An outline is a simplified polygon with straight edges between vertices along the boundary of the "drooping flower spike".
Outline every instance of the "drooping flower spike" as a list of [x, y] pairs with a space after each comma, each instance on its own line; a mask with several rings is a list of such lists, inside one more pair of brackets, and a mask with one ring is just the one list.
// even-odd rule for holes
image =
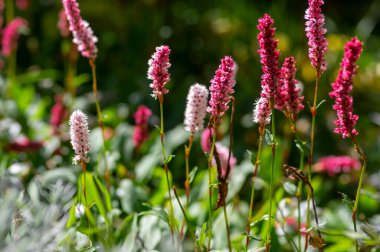
[[3, 31], [2, 42], [2, 54], [6, 57], [10, 56], [13, 50], [17, 49], [17, 42], [19, 38], [21, 29], [27, 27], [28, 23], [25, 19], [19, 17], [14, 19], [7, 25]]
[[309, 57], [311, 61], [311, 65], [316, 68], [317, 74], [321, 74], [327, 69], [327, 64], [325, 58], [325, 54], [328, 49], [328, 43], [326, 37], [325, 39], [326, 28], [324, 28], [325, 18], [321, 11], [321, 7], [325, 2], [322, 0], [308, 0], [309, 7], [306, 11], [305, 16], [306, 21], [305, 26], [306, 36], [308, 37], [309, 53]]
[[279, 92], [276, 101], [276, 106], [275, 104], [276, 109], [283, 111], [290, 119], [294, 121], [298, 113], [303, 110], [304, 107], [302, 103], [305, 98], [300, 96], [300, 89], [295, 86], [299, 82], [295, 79], [296, 71], [295, 62], [294, 57], [286, 58], [281, 69], [281, 75]]
[[259, 42], [259, 48], [258, 52], [260, 56], [260, 61], [262, 65], [262, 69], [263, 73], [261, 77], [261, 81], [262, 91], [261, 96], [265, 97], [270, 100], [275, 100], [278, 90], [278, 83], [280, 75], [279, 62], [280, 51], [277, 48], [278, 42], [275, 38], [275, 28], [273, 27], [274, 21], [267, 13], [261, 18], [259, 19], [259, 23], [257, 27], [260, 31], [257, 37]]
[[92, 29], [89, 25], [87, 21], [83, 20], [80, 13], [79, 5], [76, 0], [62, 0], [63, 5], [69, 25], [69, 28], [73, 35], [73, 42], [78, 45], [78, 50], [82, 55], [84, 57], [94, 60], [97, 56], [98, 50], [96, 44], [98, 41], [97, 37], [94, 34]]
[[170, 50], [169, 46], [164, 45], [159, 47], [156, 47], [156, 51], [148, 62], [149, 67], [148, 72], [148, 79], [153, 81], [149, 86], [154, 90], [152, 95], [155, 99], [169, 92], [165, 87], [166, 83], [170, 81], [170, 74], [168, 71], [171, 65], [169, 59], [170, 54], [171, 50]]
[[90, 150], [89, 135], [89, 131], [88, 126], [87, 117], [81, 110], [76, 110], [71, 114], [69, 123], [70, 127], [70, 133], [71, 143], [73, 148], [75, 152], [75, 156], [72, 163], [77, 164], [83, 161], [88, 164], [89, 160], [88, 154]]
[[237, 69], [234, 61], [231, 56], [225, 56], [221, 61], [218, 70], [216, 70], [214, 78], [210, 81], [211, 85], [209, 88], [211, 96], [208, 107], [207, 108], [207, 112], [211, 113], [213, 118], [214, 122], [219, 122], [223, 114], [229, 109], [230, 95], [234, 93], [234, 87], [236, 83], [235, 77]]
[[336, 110], [338, 118], [335, 122], [336, 126], [334, 132], [342, 135], [343, 138], [350, 137], [355, 137], [359, 132], [355, 129], [355, 125], [359, 117], [353, 113], [353, 99], [351, 95], [352, 88], [353, 82], [353, 78], [357, 72], [357, 67], [356, 62], [359, 58], [362, 51], [362, 43], [356, 38], [352, 38], [345, 46], [343, 59], [340, 65], [340, 69], [336, 81], [332, 85], [333, 91], [329, 93], [330, 97], [336, 99], [332, 109]]
[[208, 91], [206, 87], [202, 85], [198, 84], [193, 84], [190, 88], [187, 98], [187, 104], [185, 112], [185, 118], [184, 120], [185, 130], [190, 132], [193, 136], [197, 132], [201, 131], [203, 129], [204, 119], [206, 115], [207, 102], [208, 98]]

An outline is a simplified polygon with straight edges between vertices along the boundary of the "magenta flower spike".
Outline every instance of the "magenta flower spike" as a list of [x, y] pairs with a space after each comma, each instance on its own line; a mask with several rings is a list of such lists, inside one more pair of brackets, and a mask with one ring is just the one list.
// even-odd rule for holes
[[269, 100], [265, 97], [260, 97], [257, 101], [254, 107], [253, 112], [253, 121], [263, 126], [264, 126], [270, 123], [272, 111], [271, 112], [270, 104]]
[[213, 118], [214, 122], [219, 122], [222, 116], [229, 108], [230, 95], [234, 93], [234, 87], [236, 83], [235, 77], [236, 75], [236, 67], [232, 57], [226, 56], [221, 60], [218, 70], [216, 70], [214, 78], [211, 81], [211, 85], [209, 88], [211, 96], [208, 107], [207, 108], [207, 112], [211, 113]]
[[325, 36], [327, 31], [324, 27], [325, 22], [325, 18], [321, 11], [321, 7], [325, 2], [322, 0], [308, 0], [309, 7], [306, 11], [305, 16], [306, 21], [305, 26], [306, 36], [308, 37], [309, 53], [309, 57], [311, 61], [311, 66], [315, 67], [318, 75], [322, 74], [327, 68], [327, 64], [325, 58], [325, 54], [328, 49], [328, 42]]
[[313, 166], [313, 170], [317, 172], [324, 172], [328, 173], [329, 176], [333, 176], [340, 173], [347, 173], [353, 170], [360, 170], [361, 165], [359, 161], [358, 160], [348, 156], [329, 156], [321, 158], [320, 158], [318, 162]]
[[143, 105], [140, 105], [137, 110], [134, 114], [133, 117], [134, 117], [136, 126], [135, 125], [133, 136], [134, 145], [137, 147], [141, 146], [149, 137], [148, 126], [148, 121], [152, 114], [152, 111], [147, 107]]
[[281, 75], [279, 92], [277, 97], [276, 102], [275, 108], [282, 111], [289, 117], [293, 120], [298, 113], [304, 109], [303, 103], [304, 97], [300, 95], [300, 89], [295, 86], [299, 82], [295, 78], [296, 72], [295, 61], [294, 57], [286, 58], [281, 69]]
[[261, 18], [259, 19], [259, 23], [257, 27], [260, 31], [257, 37], [259, 42], [259, 48], [258, 52], [260, 56], [260, 61], [262, 65], [262, 69], [263, 73], [261, 77], [261, 81], [262, 91], [261, 96], [263, 96], [270, 100], [275, 100], [278, 90], [278, 84], [280, 75], [279, 62], [280, 53], [278, 49], [277, 50], [278, 40], [275, 40], [275, 28], [271, 27], [274, 25], [274, 21], [267, 13]]
[[61, 95], [57, 95], [55, 98], [55, 103], [51, 110], [50, 124], [53, 130], [54, 135], [59, 133], [59, 129], [65, 117], [66, 113], [66, 109], [63, 101], [63, 97]]
[[84, 113], [79, 110], [76, 110], [71, 114], [69, 123], [70, 127], [70, 133], [71, 143], [76, 155], [73, 159], [73, 163], [76, 164], [83, 162], [88, 163], [90, 158], [87, 156], [90, 150], [89, 135], [89, 131], [88, 126], [87, 117]]
[[57, 27], [59, 30], [62, 37], [68, 37], [70, 33], [70, 30], [68, 21], [66, 17], [66, 14], [64, 9], [63, 9], [61, 10], [60, 11], [58, 17]]
[[98, 40], [96, 36], [94, 36], [92, 28], [89, 25], [85, 20], [83, 20], [80, 14], [79, 4], [74, 0], [62, 0], [63, 5], [69, 25], [69, 28], [73, 35], [73, 41], [77, 46], [78, 50], [82, 55], [84, 57], [94, 60], [97, 56], [98, 50], [96, 44]]
[[171, 51], [169, 46], [164, 45], [159, 47], [156, 47], [156, 51], [148, 62], [149, 67], [148, 72], [148, 79], [154, 81], [149, 85], [153, 90], [152, 96], [156, 99], [160, 97], [169, 92], [165, 87], [166, 83], [170, 81], [170, 74], [168, 71], [171, 65], [169, 56]]
[[2, 42], [2, 53], [5, 57], [9, 57], [11, 55], [12, 51], [16, 49], [17, 47], [17, 42], [19, 38], [21, 29], [27, 27], [28, 23], [25, 19], [19, 17], [14, 19], [7, 25], [3, 31]]
[[207, 104], [208, 98], [208, 91], [206, 87], [202, 85], [198, 84], [193, 84], [190, 88], [187, 98], [187, 104], [185, 112], [185, 118], [184, 120], [185, 130], [190, 132], [193, 136], [197, 132], [201, 131], [203, 129], [204, 119], [206, 115]]
[[346, 45], [344, 51], [344, 56], [342, 61], [340, 65], [340, 69], [336, 81], [332, 85], [333, 91], [329, 93], [330, 97], [336, 99], [332, 109], [336, 110], [338, 118], [335, 122], [336, 126], [334, 132], [342, 135], [343, 138], [350, 137], [355, 137], [359, 132], [355, 129], [355, 125], [358, 119], [358, 115], [353, 114], [353, 99], [351, 95], [352, 88], [353, 82], [353, 78], [357, 72], [357, 67], [356, 62], [359, 58], [362, 51], [362, 43], [356, 38], [352, 38]]

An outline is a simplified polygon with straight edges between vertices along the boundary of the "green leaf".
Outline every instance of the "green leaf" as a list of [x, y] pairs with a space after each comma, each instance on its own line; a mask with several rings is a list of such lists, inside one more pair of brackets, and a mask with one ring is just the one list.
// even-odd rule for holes
[[166, 164], [169, 164], [171, 161], [175, 156], [175, 155], [170, 154], [165, 161]]
[[247, 151], [249, 159], [254, 166], [256, 162], [256, 155], [252, 152], [248, 150]]
[[317, 106], [316, 107], [317, 110], [322, 104], [326, 102], [326, 100], [321, 100]]
[[116, 243], [119, 243], [117, 244], [124, 242], [125, 239], [130, 231], [132, 227], [133, 221], [135, 217], [135, 214], [133, 213], [124, 218], [124, 219], [121, 225], [116, 231], [115, 233]]
[[193, 181], [195, 176], [198, 169], [198, 168], [196, 165], [191, 171], [189, 174], [189, 179], [191, 184]]
[[150, 210], [146, 211], [143, 211], [138, 214], [140, 216], [150, 215], [155, 216], [159, 218], [165, 222], [169, 224], [169, 217], [167, 213], [161, 208], [152, 207], [152, 206], [147, 203], [143, 203], [143, 206], [147, 207]]
[[283, 186], [286, 192], [291, 195], [295, 195], [297, 191], [297, 187], [293, 184], [292, 183], [287, 181], [287, 182], [284, 183]]
[[353, 209], [355, 201], [349, 198], [346, 194], [339, 192], [338, 193], [342, 195], [342, 201], [344, 205], [350, 209]]
[[69, 215], [68, 222], [67, 220], [66, 228], [68, 228], [72, 226], [76, 223], [76, 214], [75, 210], [76, 204], [74, 201], [73, 203], [70, 210]]

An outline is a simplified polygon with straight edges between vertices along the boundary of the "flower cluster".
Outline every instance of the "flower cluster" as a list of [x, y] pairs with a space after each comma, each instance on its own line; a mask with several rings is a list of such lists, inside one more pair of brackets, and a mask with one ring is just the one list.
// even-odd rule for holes
[[79, 6], [76, 0], [62, 0], [63, 5], [69, 25], [69, 28], [73, 35], [73, 41], [78, 47], [78, 51], [81, 52], [82, 56], [94, 60], [97, 56], [98, 50], [96, 44], [98, 40], [96, 36], [94, 36], [92, 29], [86, 21], [81, 18]]
[[324, 57], [327, 50], [328, 44], [327, 40], [324, 36], [327, 30], [324, 28], [325, 18], [321, 11], [321, 7], [324, 3], [324, 0], [308, 0], [309, 7], [306, 11], [305, 17], [306, 21], [305, 25], [306, 25], [305, 31], [308, 38], [309, 52], [309, 57], [311, 61], [311, 65], [316, 68], [317, 74], [322, 74], [327, 68], [326, 61]]
[[28, 9], [29, 5], [30, 7], [30, 0], [16, 0], [16, 4], [17, 8], [21, 10], [25, 10]]
[[8, 151], [23, 152], [29, 152], [36, 151], [42, 148], [43, 146], [43, 142], [39, 141], [33, 141], [27, 138], [26, 138], [23, 137], [18, 139], [14, 142], [10, 143], [5, 147]]
[[76, 164], [82, 162], [89, 162], [89, 157], [87, 157], [90, 150], [89, 135], [89, 131], [88, 126], [87, 117], [84, 113], [79, 110], [76, 110], [71, 114], [69, 123], [70, 127], [70, 133], [71, 143], [73, 148], [76, 155], [73, 159], [73, 163]]
[[275, 107], [279, 110], [284, 111], [286, 115], [292, 119], [295, 119], [295, 117], [299, 112], [303, 110], [304, 107], [302, 103], [305, 97], [300, 97], [300, 89], [295, 86], [299, 82], [295, 79], [296, 71], [295, 62], [294, 57], [290, 57], [286, 58], [281, 69], [281, 73], [280, 86], [277, 98]]
[[148, 126], [148, 121], [152, 114], [152, 111], [147, 107], [143, 105], [140, 105], [137, 110], [134, 114], [135, 123], [136, 125], [134, 129], [133, 139], [135, 147], [140, 147], [148, 138], [149, 137]]
[[277, 95], [278, 89], [278, 81], [280, 76], [279, 61], [279, 56], [280, 54], [277, 48], [278, 40], [275, 40], [275, 28], [271, 27], [274, 25], [274, 21], [267, 13], [261, 18], [259, 19], [259, 23], [257, 27], [260, 31], [257, 37], [259, 42], [259, 48], [258, 52], [260, 56], [260, 61], [262, 65], [262, 69], [263, 73], [261, 77], [261, 81], [262, 91], [261, 96], [265, 97], [270, 100], [275, 100]]
[[168, 71], [169, 67], [171, 66], [169, 56], [171, 51], [168, 46], [164, 45], [165, 46], [156, 47], [156, 51], [148, 62], [149, 67], [148, 72], [148, 79], [154, 81], [149, 85], [153, 90], [152, 96], [155, 98], [161, 97], [170, 91], [165, 88], [166, 83], [170, 81], [170, 74]]
[[329, 157], [324, 157], [319, 160], [313, 167], [313, 170], [317, 172], [324, 172], [329, 174], [327, 175], [333, 176], [339, 173], [349, 172], [353, 170], [359, 170], [361, 166], [360, 162], [357, 160], [351, 157], [347, 156], [327, 156]]
[[61, 9], [59, 13], [57, 26], [59, 30], [62, 37], [68, 37], [70, 32], [69, 25], [68, 20], [67, 22], [66, 14], [64, 9]]
[[223, 114], [227, 111], [229, 107], [230, 95], [234, 93], [234, 87], [236, 83], [235, 77], [236, 75], [236, 68], [235, 63], [231, 57], [225, 56], [221, 61], [218, 70], [216, 70], [214, 78], [211, 81], [211, 85], [209, 88], [211, 96], [207, 110], [212, 115], [214, 122], [218, 122]]
[[52, 126], [54, 135], [59, 133], [59, 128], [63, 121], [65, 117], [66, 113], [66, 109], [63, 102], [63, 97], [59, 95], [55, 97], [55, 103], [51, 110], [50, 125]]
[[254, 122], [259, 124], [262, 126], [264, 126], [270, 123], [272, 111], [271, 112], [270, 104], [269, 100], [265, 97], [260, 97], [254, 106], [253, 113], [253, 120]]
[[24, 19], [19, 17], [14, 19], [7, 25], [3, 31], [2, 42], [2, 54], [6, 57], [10, 56], [13, 50], [17, 49], [17, 42], [19, 38], [20, 32], [21, 29], [26, 27], [29, 23]]
[[334, 132], [342, 135], [343, 138], [355, 136], [359, 134], [355, 128], [355, 125], [358, 119], [358, 115], [353, 114], [353, 99], [350, 93], [352, 90], [353, 78], [357, 71], [358, 66], [355, 63], [359, 58], [362, 51], [362, 43], [356, 38], [352, 38], [346, 45], [343, 59], [340, 65], [341, 66], [336, 80], [332, 85], [333, 91], [329, 93], [331, 98], [335, 98], [335, 102], [333, 108], [337, 113], [338, 118], [335, 122], [336, 126]]
[[208, 91], [206, 87], [202, 85], [198, 84], [193, 84], [190, 89], [187, 98], [187, 104], [185, 112], [185, 121], [184, 119], [185, 130], [190, 132], [192, 135], [199, 131], [203, 129], [204, 119], [206, 115], [206, 111], [208, 95]]

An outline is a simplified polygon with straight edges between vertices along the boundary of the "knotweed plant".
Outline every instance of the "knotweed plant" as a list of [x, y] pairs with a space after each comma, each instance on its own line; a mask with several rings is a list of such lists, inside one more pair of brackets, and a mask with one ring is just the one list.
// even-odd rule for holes
[[171, 187], [169, 177], [169, 171], [168, 164], [171, 158], [167, 156], [164, 141], [164, 114], [163, 110], [164, 94], [166, 94], [170, 91], [164, 86], [170, 81], [170, 74], [168, 70], [171, 65], [169, 56], [171, 51], [169, 46], [164, 45], [162, 46], [156, 47], [156, 51], [148, 62], [149, 67], [147, 75], [148, 79], [153, 81], [150, 85], [153, 91], [152, 96], [153, 98], [158, 99], [160, 108], [160, 137], [162, 150], [163, 160], [163, 164], [165, 171], [167, 183], [169, 198], [170, 207], [169, 218], [169, 225], [172, 237], [174, 243], [174, 228], [176, 228], [171, 192]]
[[107, 185], [108, 189], [110, 189], [110, 176], [108, 167], [107, 156], [107, 146], [105, 132], [101, 107], [99, 101], [97, 89], [96, 67], [95, 60], [98, 54], [98, 50], [96, 44], [98, 41], [97, 37], [94, 35], [93, 31], [88, 22], [82, 19], [80, 12], [79, 5], [76, 0], [62, 0], [62, 2], [66, 15], [69, 24], [69, 28], [72, 34], [73, 38], [73, 42], [77, 45], [77, 49], [81, 54], [84, 57], [89, 59], [89, 63], [91, 67], [92, 73], [92, 79], [93, 81], [92, 88], [95, 99], [96, 107], [98, 118], [98, 122], [101, 129], [102, 136], [103, 142], [103, 155], [105, 167], [105, 178]]
[[[215, 208], [223, 207], [226, 226], [229, 250], [232, 250], [230, 238], [230, 234], [225, 200], [228, 192], [228, 186], [227, 179], [230, 172], [230, 163], [232, 143], [232, 126], [234, 111], [234, 98], [231, 96], [234, 92], [234, 87], [236, 83], [235, 77], [237, 69], [235, 63], [231, 57], [225, 56], [221, 61], [221, 63], [215, 73], [214, 77], [211, 81], [211, 84], [209, 88], [211, 96], [207, 110], [211, 115], [208, 128], [211, 133], [213, 129], [210, 153], [208, 161], [209, 173], [209, 225], [208, 230], [209, 234], [208, 247], [209, 251], [211, 247], [212, 233], [212, 218], [213, 213], [212, 200], [212, 190], [211, 185], [212, 181], [211, 172], [213, 156], [215, 156], [217, 166], [218, 184], [218, 199]], [[229, 108], [230, 101], [232, 101], [232, 106], [230, 130], [230, 142], [226, 173], [222, 175], [222, 169], [220, 164], [218, 154], [215, 150], [216, 135], [218, 124], [222, 121], [222, 117]]]
[[275, 34], [274, 21], [267, 13], [261, 18], [259, 19], [257, 27], [260, 31], [257, 37], [259, 42], [259, 48], [258, 52], [260, 56], [260, 61], [262, 65], [262, 69], [263, 73], [261, 77], [261, 84], [262, 88], [261, 97], [268, 99], [272, 111], [271, 115], [272, 127], [271, 137], [272, 145], [272, 160], [270, 182], [270, 193], [268, 229], [266, 244], [267, 251], [270, 247], [270, 237], [272, 218], [271, 216], [272, 212], [273, 184], [273, 177], [275, 161], [276, 145], [275, 120], [274, 115], [274, 110], [279, 90], [279, 79], [280, 75], [279, 60], [280, 53], [277, 48], [278, 40], [275, 39]]
[[82, 168], [84, 174], [83, 185], [83, 194], [86, 204], [86, 209], [88, 208], [86, 190], [86, 165], [90, 160], [88, 156], [89, 152], [90, 152], [89, 133], [87, 117], [82, 111], [76, 110], [71, 114], [69, 122], [70, 128], [70, 137], [72, 146], [75, 153], [73, 160], [73, 164], [80, 164]]
[[[185, 153], [186, 175], [185, 187], [186, 191], [186, 202], [185, 211], [189, 203], [190, 191], [189, 165], [189, 158], [195, 134], [203, 129], [204, 125], [204, 119], [206, 115], [207, 111], [206, 112], [208, 97], [208, 91], [206, 87], [199, 84], [195, 84], [190, 87], [187, 98], [187, 103], [185, 113], [185, 117], [184, 122], [185, 130], [189, 132], [189, 141], [187, 147], [185, 144]], [[184, 222], [183, 222], [181, 230], [181, 234], [183, 234]]]
[[[358, 67], [356, 63], [359, 58], [362, 51], [362, 43], [357, 38], [353, 38], [345, 45], [344, 52], [344, 56], [340, 65], [340, 69], [336, 80], [332, 85], [333, 91], [328, 95], [335, 100], [333, 108], [337, 113], [338, 118], [335, 122], [336, 126], [334, 133], [341, 134], [342, 138], [350, 138], [354, 146], [355, 150], [362, 160], [362, 165], [361, 172], [354, 205], [352, 209], [352, 219], [355, 232], [357, 232], [356, 218], [360, 195], [362, 185], [366, 167], [367, 159], [356, 139], [358, 132], [355, 127], [357, 121], [359, 117], [353, 113], [353, 98], [351, 94], [353, 86], [353, 79], [357, 72]], [[359, 247], [356, 240], [356, 251], [359, 251]]]
[[[315, 134], [315, 120], [317, 112], [317, 107], [318, 87], [320, 78], [323, 73], [327, 68], [327, 64], [325, 59], [325, 55], [328, 49], [328, 43], [325, 35], [327, 31], [324, 27], [325, 19], [324, 15], [322, 12], [321, 8], [324, 3], [324, 0], [308, 0], [308, 9], [306, 10], [305, 17], [306, 21], [305, 26], [306, 35], [308, 39], [309, 51], [309, 57], [311, 61], [311, 65], [315, 68], [315, 88], [314, 93], [313, 104], [311, 108], [310, 108], [312, 119], [311, 131], [310, 136], [310, 147], [308, 161], [308, 172], [309, 180], [311, 180], [311, 168], [313, 160], [313, 154]], [[309, 227], [310, 221], [310, 194], [308, 194], [307, 228]], [[308, 240], [306, 236], [305, 251], [308, 245]]]

